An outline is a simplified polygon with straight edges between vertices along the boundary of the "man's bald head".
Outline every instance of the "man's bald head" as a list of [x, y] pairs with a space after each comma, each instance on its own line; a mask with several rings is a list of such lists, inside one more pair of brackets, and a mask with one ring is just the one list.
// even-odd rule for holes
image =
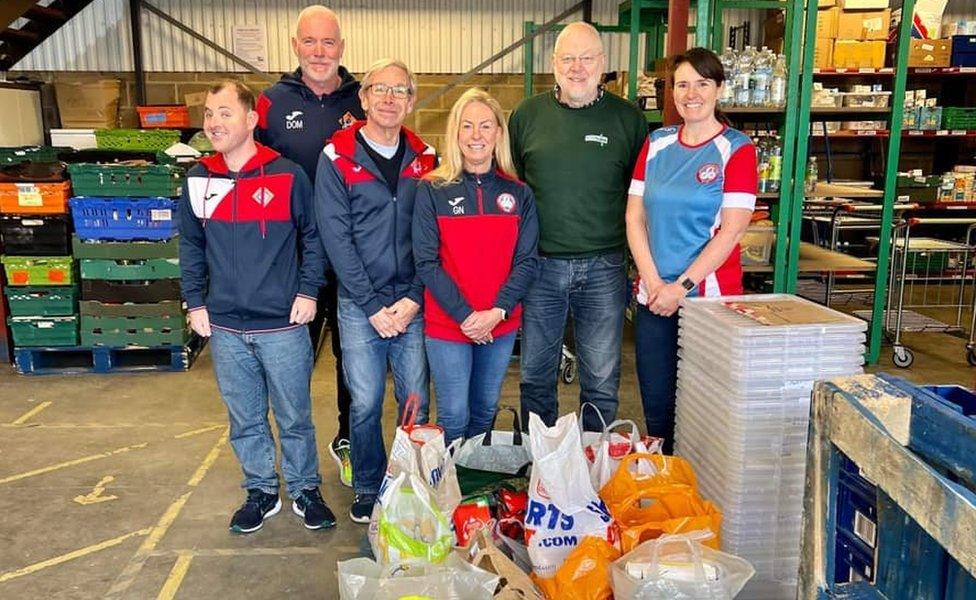
[[299, 61], [302, 79], [316, 95], [332, 93], [342, 83], [338, 72], [344, 49], [339, 20], [335, 12], [321, 5], [313, 5], [302, 10], [297, 19], [295, 36], [291, 40], [293, 50]]
[[312, 5], [307, 7], [300, 12], [296, 21], [295, 32], [295, 37], [300, 39], [303, 22], [313, 19], [317, 20], [320, 19], [333, 22], [341, 37], [341, 29], [338, 15], [333, 10], [321, 5]]
[[601, 38], [597, 30], [590, 24], [583, 22], [575, 22], [566, 26], [557, 38], [553, 55], [553, 71], [559, 90], [559, 100], [572, 107], [582, 107], [592, 102], [599, 97], [599, 87], [606, 65], [606, 59]]
[[578, 21], [566, 25], [557, 37], [554, 48], [554, 54], [559, 53], [560, 49], [568, 43], [594, 45], [598, 46], [600, 52], [603, 52], [603, 43], [599, 33], [593, 25], [582, 21]]

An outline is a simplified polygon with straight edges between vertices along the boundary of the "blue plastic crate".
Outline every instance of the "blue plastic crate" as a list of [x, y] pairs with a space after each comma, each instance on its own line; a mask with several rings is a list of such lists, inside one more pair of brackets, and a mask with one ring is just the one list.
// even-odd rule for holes
[[837, 512], [836, 530], [837, 534], [836, 551], [835, 582], [840, 583], [862, 580], [873, 581], [876, 561], [877, 535], [877, 487], [861, 476], [857, 465], [846, 456], [840, 453], [840, 467], [838, 475]]
[[969, 390], [959, 385], [929, 385], [920, 387], [931, 392], [946, 402], [953, 410], [957, 410], [965, 416], [976, 418], [976, 394]]
[[176, 217], [178, 201], [174, 199], [161, 197], [139, 198], [122, 197], [118, 198], [79, 196], [70, 199], [70, 206], [76, 234], [83, 240], [144, 240], [157, 241], [171, 239], [177, 232], [177, 222]]

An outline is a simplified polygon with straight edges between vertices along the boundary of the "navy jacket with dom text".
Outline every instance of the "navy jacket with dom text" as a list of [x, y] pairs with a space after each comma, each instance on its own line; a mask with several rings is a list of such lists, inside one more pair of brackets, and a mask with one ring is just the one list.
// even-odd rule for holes
[[265, 331], [294, 327], [289, 322], [292, 304], [298, 295], [314, 300], [324, 282], [325, 260], [315, 223], [311, 185], [303, 170], [268, 147], [257, 143], [257, 152], [239, 172], [230, 172], [221, 154], [204, 158], [189, 171], [180, 207], [180, 258], [183, 295], [190, 311], [207, 308], [212, 325], [236, 331]]
[[338, 72], [341, 82], [338, 88], [330, 94], [318, 96], [302, 81], [301, 69], [282, 75], [279, 82], [262, 92], [258, 98], [256, 107], [259, 117], [258, 127], [255, 131], [256, 139], [302, 167], [310, 180], [314, 183], [319, 155], [328, 140], [338, 131], [365, 117], [358, 94], [361, 85], [345, 68], [340, 66]]
[[331, 267], [338, 277], [340, 297], [352, 299], [368, 317], [406, 296], [422, 305], [423, 286], [415, 272], [411, 236], [413, 210], [418, 181], [436, 166], [435, 150], [411, 131], [402, 127], [401, 142], [407, 144], [401, 164], [396, 194], [392, 193], [378, 167], [357, 139], [356, 134], [366, 123], [360, 120], [352, 126], [337, 132], [325, 147], [320, 158], [315, 183], [315, 202], [319, 230]]

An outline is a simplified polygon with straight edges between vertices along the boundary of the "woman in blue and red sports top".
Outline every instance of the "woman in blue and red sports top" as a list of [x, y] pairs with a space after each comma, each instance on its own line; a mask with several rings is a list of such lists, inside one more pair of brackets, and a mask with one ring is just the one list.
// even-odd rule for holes
[[532, 191], [517, 179], [510, 154], [506, 120], [498, 102], [481, 89], [470, 89], [459, 98], [449, 114], [441, 166], [430, 173], [418, 187], [413, 222], [413, 250], [417, 273], [424, 287], [425, 344], [437, 402], [437, 423], [444, 428], [447, 442], [485, 432], [491, 425], [520, 322], [521, 301], [536, 277], [538, 268], [538, 224]]
[[721, 62], [712, 51], [696, 47], [675, 58], [671, 76], [674, 102], [684, 124], [661, 128], [650, 134], [635, 167], [626, 213], [628, 243], [640, 275], [634, 287], [639, 306], [636, 317], [635, 348], [638, 377], [648, 434], [665, 439], [664, 452], [670, 453], [673, 443], [677, 361], [678, 305], [685, 296], [717, 296], [743, 293], [739, 242], [749, 224], [756, 199], [757, 177], [755, 148], [746, 135], [729, 127], [716, 106], [726, 79]]

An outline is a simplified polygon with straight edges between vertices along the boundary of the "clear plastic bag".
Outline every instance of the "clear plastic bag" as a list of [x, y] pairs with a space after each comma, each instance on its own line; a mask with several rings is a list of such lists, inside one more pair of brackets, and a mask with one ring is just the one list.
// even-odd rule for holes
[[449, 554], [453, 545], [454, 537], [447, 519], [434, 500], [430, 489], [418, 474], [399, 473], [377, 503], [378, 511], [374, 511], [377, 525], [375, 538], [370, 539], [374, 555], [380, 563], [387, 564], [418, 559], [432, 563], [442, 562]]
[[742, 558], [706, 547], [699, 542], [711, 536], [711, 532], [693, 532], [689, 534], [667, 535], [645, 542], [612, 564], [613, 589], [616, 600], [732, 600], [755, 573], [752, 566]]
[[357, 558], [337, 563], [340, 600], [397, 600], [404, 597], [459, 600], [491, 600], [499, 582], [499, 576], [474, 566], [452, 553], [443, 563], [436, 565], [423, 562], [410, 562], [385, 566], [366, 558]]

